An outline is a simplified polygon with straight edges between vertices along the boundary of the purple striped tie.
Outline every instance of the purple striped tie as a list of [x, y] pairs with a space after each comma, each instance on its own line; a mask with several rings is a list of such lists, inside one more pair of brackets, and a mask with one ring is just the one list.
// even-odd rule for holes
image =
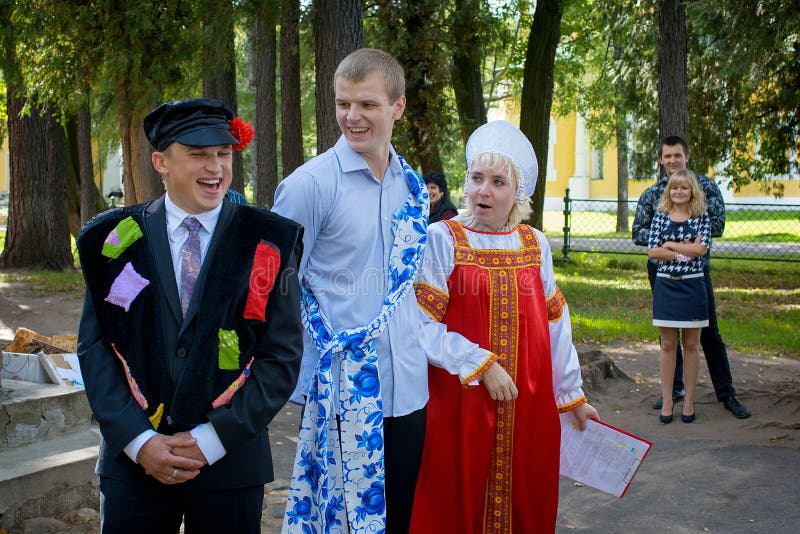
[[185, 218], [180, 225], [188, 230], [188, 236], [181, 248], [181, 272], [180, 295], [182, 312], [185, 317], [193, 292], [194, 288], [201, 266], [201, 252], [198, 231], [202, 224], [195, 218], [190, 216]]

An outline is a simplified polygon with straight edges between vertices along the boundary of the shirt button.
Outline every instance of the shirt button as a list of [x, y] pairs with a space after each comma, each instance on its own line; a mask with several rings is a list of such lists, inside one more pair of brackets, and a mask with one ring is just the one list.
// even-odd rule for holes
[[179, 347], [181, 348], [178, 348], [176, 353], [177, 357], [182, 358], [186, 357], [187, 353], [187, 350], [183, 347]]

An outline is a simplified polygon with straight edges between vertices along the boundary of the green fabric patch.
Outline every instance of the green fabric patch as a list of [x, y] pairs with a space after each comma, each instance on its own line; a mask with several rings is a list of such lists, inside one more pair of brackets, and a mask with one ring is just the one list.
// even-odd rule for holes
[[120, 256], [126, 249], [143, 235], [139, 226], [133, 218], [129, 216], [118, 223], [116, 227], [109, 233], [103, 244], [102, 255], [114, 259]]
[[219, 346], [218, 365], [220, 370], [239, 370], [239, 356], [240, 356], [238, 336], [234, 330], [227, 330], [219, 329]]

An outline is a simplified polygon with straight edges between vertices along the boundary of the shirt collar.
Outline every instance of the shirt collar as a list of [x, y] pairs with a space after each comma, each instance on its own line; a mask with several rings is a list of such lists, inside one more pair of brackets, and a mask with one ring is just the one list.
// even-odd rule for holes
[[[351, 148], [345, 136], [341, 135], [334, 147], [334, 149], [337, 155], [343, 172], [368, 171], [370, 170], [366, 162], [362, 156]], [[402, 171], [402, 167], [399, 162], [395, 150], [391, 144], [389, 146], [389, 164], [387, 168], [387, 173], [395, 174]]]
[[201, 224], [203, 229], [213, 235], [222, 207], [222, 201], [215, 209], [197, 214], [190, 214], [179, 207], [172, 201], [168, 192], [165, 195], [165, 203], [167, 226], [167, 230], [170, 235], [178, 229], [185, 218], [189, 216], [195, 217]]

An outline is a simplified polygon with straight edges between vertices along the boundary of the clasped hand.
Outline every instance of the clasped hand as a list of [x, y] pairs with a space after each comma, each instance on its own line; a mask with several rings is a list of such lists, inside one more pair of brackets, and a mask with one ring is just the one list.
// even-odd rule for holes
[[138, 457], [139, 464], [144, 468], [146, 473], [164, 484], [176, 484], [185, 482], [194, 478], [199, 474], [200, 468], [207, 464], [207, 460], [198, 446], [195, 438], [189, 432], [181, 432], [173, 435], [158, 434], [149, 439], [140, 449]]
[[482, 380], [492, 399], [498, 401], [510, 401], [516, 399], [518, 395], [518, 390], [513, 380], [501, 365], [496, 362], [484, 373]]

